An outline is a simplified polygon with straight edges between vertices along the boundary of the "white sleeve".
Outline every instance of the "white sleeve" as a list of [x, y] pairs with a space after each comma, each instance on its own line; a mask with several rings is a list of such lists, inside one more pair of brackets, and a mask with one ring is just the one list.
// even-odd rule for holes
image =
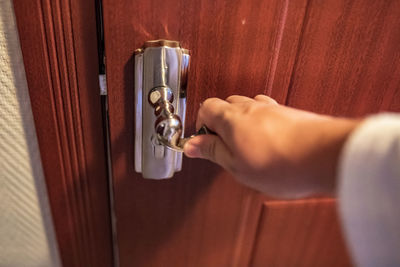
[[400, 266], [400, 116], [392, 113], [380, 114], [366, 119], [351, 135], [344, 146], [339, 163], [339, 178], [338, 187], [339, 211], [346, 240], [354, 263], [358, 266]]

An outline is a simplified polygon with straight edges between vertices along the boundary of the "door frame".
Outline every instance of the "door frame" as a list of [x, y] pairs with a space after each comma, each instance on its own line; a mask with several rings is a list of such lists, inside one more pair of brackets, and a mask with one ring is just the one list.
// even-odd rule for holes
[[103, 128], [101, 99], [98, 79], [99, 71], [97, 48], [96, 15], [95, 1], [67, 0], [14, 0], [14, 6], [34, 119], [48, 194], [61, 259], [63, 266], [113, 266], [112, 238], [108, 179], [107, 174], [107, 158]]

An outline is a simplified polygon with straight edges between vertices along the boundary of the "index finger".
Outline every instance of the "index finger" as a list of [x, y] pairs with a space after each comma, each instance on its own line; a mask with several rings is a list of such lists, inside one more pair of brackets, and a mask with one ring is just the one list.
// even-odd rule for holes
[[199, 110], [196, 123], [196, 130], [200, 129], [203, 125], [207, 126], [209, 129], [215, 132], [219, 135], [223, 135], [227, 132], [226, 125], [226, 119], [227, 114], [231, 108], [231, 104], [221, 99], [217, 98], [209, 98], [204, 101]]

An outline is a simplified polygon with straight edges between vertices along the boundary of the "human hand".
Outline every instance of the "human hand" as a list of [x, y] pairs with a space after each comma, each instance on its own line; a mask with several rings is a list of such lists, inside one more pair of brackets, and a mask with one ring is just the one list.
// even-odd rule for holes
[[235, 176], [242, 183], [271, 196], [283, 198], [296, 198], [318, 193], [333, 194], [335, 187], [336, 169], [339, 155], [342, 147], [349, 133], [355, 128], [359, 121], [320, 115], [280, 105], [270, 97], [263, 95], [258, 95], [254, 99], [236, 95], [228, 97], [225, 101], [217, 98], [206, 99], [199, 110], [196, 125], [198, 130], [203, 124], [219, 135], [200, 135], [193, 138], [184, 145], [184, 152], [187, 157], [208, 159], [220, 165]]

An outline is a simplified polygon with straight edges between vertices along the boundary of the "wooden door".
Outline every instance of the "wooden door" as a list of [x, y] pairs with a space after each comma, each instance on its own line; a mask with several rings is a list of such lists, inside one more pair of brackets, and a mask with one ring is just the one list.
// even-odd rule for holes
[[348, 0], [235, 0], [150, 0], [144, 1], [104, 0], [103, 6], [111, 144], [111, 154], [118, 247], [121, 266], [343, 266], [350, 264], [335, 208], [335, 200], [323, 198], [289, 201], [273, 200], [239, 184], [228, 174], [216, 165], [203, 160], [185, 158], [182, 171], [169, 180], [146, 180], [134, 171], [133, 51], [148, 40], [159, 39], [179, 40], [192, 54], [188, 85], [188, 106], [185, 132], [193, 132], [197, 109], [200, 103], [210, 96], [224, 98], [233, 94], [247, 95], [268, 94], [283, 104], [329, 114], [355, 116], [383, 110], [400, 110], [400, 1]]

